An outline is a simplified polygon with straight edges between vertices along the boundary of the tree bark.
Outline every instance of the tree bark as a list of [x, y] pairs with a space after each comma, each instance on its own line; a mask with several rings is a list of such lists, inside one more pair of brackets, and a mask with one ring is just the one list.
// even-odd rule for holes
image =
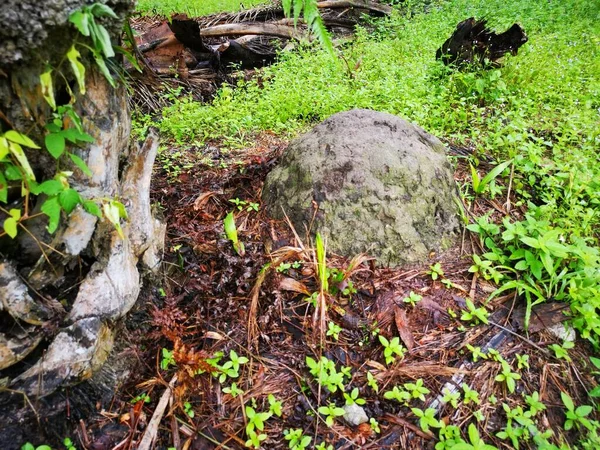
[[[151, 213], [149, 196], [151, 171], [159, 142], [152, 134], [143, 145], [129, 147], [130, 121], [125, 87], [121, 84], [113, 88], [97, 68], [91, 55], [82, 50], [82, 61], [86, 68], [86, 95], [76, 94], [74, 108], [82, 119], [85, 131], [95, 139], [93, 143], [68, 149], [85, 161], [93, 174], [90, 178], [64, 156], [57, 161], [44, 149], [27, 151], [27, 156], [38, 181], [50, 179], [60, 170], [74, 172], [69, 183], [86, 199], [119, 199], [127, 208], [129, 219], [123, 226], [124, 238], [120, 237], [111, 223], [87, 213], [79, 205], [68, 217], [63, 214], [58, 230], [50, 235], [46, 229], [48, 221], [44, 213], [26, 222], [15, 239], [0, 237], [0, 422], [0, 446], [4, 449], [20, 448], [26, 440], [35, 440], [36, 432], [30, 426], [63, 430], [66, 424], [51, 423], [57, 414], [64, 415], [64, 395], [58, 391], [86, 380], [88, 385], [72, 392], [107, 393], [115, 380], [114, 371], [103, 366], [111, 357], [118, 320], [126, 315], [136, 302], [141, 286], [140, 270], [155, 271], [159, 265], [165, 228]], [[44, 99], [39, 77], [46, 67], [59, 67], [71, 45], [76, 41], [91, 45], [67, 19], [72, 12], [91, 3], [83, 0], [6, 0], [0, 8], [0, 134], [13, 129], [28, 136], [43, 147], [46, 123], [52, 121], [52, 111]], [[125, 18], [132, 8], [131, 0], [102, 0], [120, 19], [98, 18], [108, 31], [116, 44]], [[4, 209], [23, 208], [31, 215], [40, 211], [45, 196], [22, 197], [20, 184], [10, 185], [8, 203], [0, 203]], [[77, 91], [75, 76], [67, 65], [63, 77], [54, 76], [54, 89], [57, 105], [70, 102], [69, 89]], [[7, 216], [0, 211], [0, 225]], [[74, 405], [80, 399], [70, 398]]]

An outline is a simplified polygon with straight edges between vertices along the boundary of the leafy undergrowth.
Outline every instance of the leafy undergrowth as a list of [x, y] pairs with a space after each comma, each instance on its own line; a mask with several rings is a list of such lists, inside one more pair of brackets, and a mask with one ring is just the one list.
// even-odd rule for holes
[[[132, 408], [114, 407], [127, 427], [124, 439], [130, 443], [138, 440], [166, 387], [176, 375], [172, 406], [165, 411], [158, 448], [372, 448], [482, 449], [487, 448], [598, 448], [597, 359], [589, 357], [599, 347], [600, 264], [597, 250], [600, 98], [599, 9], [593, 2], [460, 1], [412, 3], [413, 10], [373, 24], [374, 32], [359, 31], [357, 40], [343, 47], [345, 62], [334, 62], [327, 53], [308, 48], [283, 55], [279, 64], [264, 69], [259, 81], [244, 81], [235, 89], [224, 87], [210, 106], [182, 98], [165, 111], [158, 126], [169, 144], [161, 149], [154, 186], [154, 198], [163, 207], [168, 223], [168, 243], [163, 286], [140, 313], [147, 322], [129, 331], [147, 368], [139, 374], [144, 383], [128, 387]], [[467, 209], [462, 240], [449, 254], [436, 255], [424, 266], [394, 270], [377, 268], [359, 254], [352, 262], [325, 253], [283, 223], [270, 221], [261, 209], [259, 189], [289, 137], [336, 111], [362, 106], [402, 115], [444, 139], [455, 152], [456, 177]], [[450, 72], [434, 61], [435, 51], [459, 21], [471, 16], [484, 17], [500, 29], [520, 21], [530, 41], [499, 69]], [[351, 427], [341, 418], [343, 405], [361, 405], [370, 421]], [[547, 329], [563, 322], [568, 315], [580, 338], [558, 337]]]
[[243, 3], [237, 0], [138, 0], [136, 10], [144, 15], [157, 15], [168, 16], [174, 13], [184, 13], [191, 17], [195, 17], [205, 15], [221, 12], [234, 12], [257, 5], [268, 3], [268, 0], [246, 0]]

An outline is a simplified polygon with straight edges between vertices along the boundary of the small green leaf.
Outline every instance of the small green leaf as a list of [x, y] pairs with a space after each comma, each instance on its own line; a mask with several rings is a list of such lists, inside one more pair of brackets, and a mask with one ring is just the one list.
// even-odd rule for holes
[[5, 133], [4, 137], [10, 141], [30, 148], [39, 149], [40, 147], [33, 142], [29, 137], [21, 133], [17, 132], [13, 130], [10, 130]]
[[74, 24], [81, 34], [87, 37], [90, 33], [88, 23], [88, 19], [89, 13], [81, 11], [82, 10], [78, 10], [74, 12], [69, 16], [69, 21]]
[[102, 216], [102, 212], [100, 208], [94, 201], [90, 200], [85, 200], [82, 204], [85, 211], [99, 218], [103, 217]]
[[70, 214], [81, 201], [81, 197], [79, 193], [75, 190], [71, 188], [61, 191], [58, 197], [60, 204], [67, 214]]
[[72, 45], [66, 56], [69, 60], [74, 74], [78, 83], [79, 89], [81, 94], [85, 94], [85, 67], [79, 60], [80, 56], [80, 52], [75, 48], [75, 45]]
[[17, 220], [13, 217], [8, 217], [4, 222], [3, 226], [4, 230], [11, 238], [15, 238], [17, 234]]
[[56, 104], [53, 87], [52, 72], [51, 68], [45, 72], [40, 75], [40, 82], [42, 90], [42, 94], [44, 98], [54, 111], [56, 108]]
[[61, 133], [51, 133], [45, 136], [45, 145], [49, 153], [57, 160], [63, 153], [65, 149], [65, 140]]
[[120, 225], [120, 221], [119, 208], [112, 202], [104, 204], [103, 209], [104, 215], [108, 221], [112, 223], [121, 238], [124, 239], [124, 234]]
[[85, 162], [78, 156], [72, 153], [69, 153], [69, 157], [73, 162], [83, 173], [89, 177], [93, 176], [91, 171]]
[[561, 392], [561, 397], [565, 406], [566, 406], [568, 410], [574, 410], [574, 404], [570, 396], [567, 394], [563, 392]]
[[9, 147], [12, 154], [18, 161], [22, 169], [25, 173], [29, 179], [35, 180], [35, 176], [30, 165], [28, 160], [23, 150], [19, 144], [14, 142], [10, 142]]

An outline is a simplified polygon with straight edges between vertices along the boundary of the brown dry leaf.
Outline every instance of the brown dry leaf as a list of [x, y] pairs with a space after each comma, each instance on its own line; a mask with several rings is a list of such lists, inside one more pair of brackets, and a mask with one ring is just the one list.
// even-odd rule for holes
[[131, 416], [130, 418], [130, 413], [126, 413], [122, 415], [121, 415], [119, 419], [119, 422], [122, 423], [129, 423]]
[[435, 312], [439, 312], [445, 315], [447, 315], [447, 311], [435, 301], [430, 298], [426, 297], [425, 297], [420, 300], [420, 301], [416, 303], [416, 306], [420, 308], [429, 310]]
[[392, 323], [393, 319], [393, 315], [395, 303], [396, 294], [392, 291], [386, 291], [377, 296], [375, 301], [377, 314], [376, 318], [378, 326], [382, 329], [389, 329]]
[[194, 210], [198, 211], [201, 210], [208, 200], [216, 194], [218, 193], [213, 191], [209, 191], [207, 192], [201, 193], [196, 199], [194, 202], [194, 207], [193, 205]]
[[280, 281], [279, 285], [279, 289], [287, 291], [295, 292], [310, 296], [311, 294], [306, 286], [301, 282], [289, 277], [285, 277]]
[[209, 331], [205, 333], [203, 337], [206, 338], [216, 340], [222, 340], [225, 338], [221, 334], [213, 331]]
[[410, 353], [414, 347], [415, 343], [413, 335], [409, 327], [409, 323], [405, 311], [396, 305], [394, 307], [394, 313], [396, 326], [400, 335], [401, 340], [403, 341], [407, 348]]
[[388, 370], [387, 369], [384, 365], [376, 361], [372, 360], [368, 360], [365, 364], [366, 365], [369, 367], [376, 369], [383, 372], [384, 371]]
[[[556, 324], [564, 322], [568, 317], [564, 313], [569, 311], [569, 307], [565, 303], [559, 302], [551, 302], [537, 305], [532, 308], [532, 309], [528, 331], [531, 333], [537, 332]], [[514, 321], [521, 330], [524, 330], [525, 309], [522, 308], [515, 311], [513, 317]]]
[[205, 254], [210, 255], [216, 254], [218, 253], [218, 249], [216, 244], [216, 240], [211, 240], [213, 241], [209, 241], [195, 245], [193, 248], [194, 253], [197, 255]]

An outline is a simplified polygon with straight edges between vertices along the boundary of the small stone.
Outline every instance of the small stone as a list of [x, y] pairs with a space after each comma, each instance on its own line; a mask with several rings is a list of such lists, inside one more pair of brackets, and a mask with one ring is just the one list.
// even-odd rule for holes
[[361, 424], [370, 421], [366, 413], [362, 407], [356, 404], [352, 404], [350, 405], [345, 405], [343, 408], [345, 412], [343, 418], [349, 425], [353, 426], [357, 426]]
[[574, 342], [576, 338], [576, 334], [574, 329], [570, 326], [566, 326], [564, 323], [559, 323], [547, 328], [548, 331], [557, 338], [562, 341]]

